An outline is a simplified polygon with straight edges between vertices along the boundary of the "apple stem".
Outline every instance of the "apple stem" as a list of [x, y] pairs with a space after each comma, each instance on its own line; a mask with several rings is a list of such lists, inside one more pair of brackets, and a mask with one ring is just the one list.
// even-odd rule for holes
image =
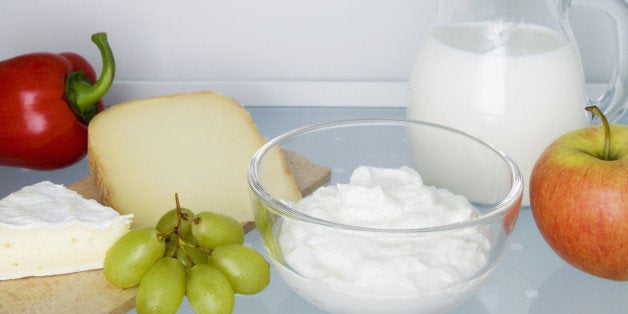
[[602, 122], [604, 128], [605, 134], [603, 157], [604, 160], [610, 160], [610, 146], [611, 134], [610, 127], [609, 123], [607, 119], [600, 109], [596, 106], [588, 106], [584, 108], [599, 118]]

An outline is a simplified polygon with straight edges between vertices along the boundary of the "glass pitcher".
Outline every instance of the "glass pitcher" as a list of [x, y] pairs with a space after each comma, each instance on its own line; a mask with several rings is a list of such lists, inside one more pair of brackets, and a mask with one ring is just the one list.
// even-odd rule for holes
[[[468, 132], [484, 139], [508, 153], [518, 165], [527, 186], [532, 168], [539, 155], [551, 141], [562, 134], [594, 122], [592, 116], [584, 110], [585, 106], [594, 104], [604, 111], [610, 121], [616, 121], [627, 110], [628, 76], [627, 48], [628, 44], [628, 4], [623, 0], [438, 0], [436, 17], [420, 45], [410, 76], [406, 114], [408, 118], [442, 124]], [[590, 100], [585, 90], [585, 80], [578, 48], [567, 19], [567, 11], [573, 5], [594, 7], [605, 11], [614, 21], [618, 51], [611, 80], [605, 93], [598, 100]], [[478, 178], [483, 175], [479, 169], [469, 169], [473, 175]], [[529, 205], [527, 187], [522, 205]]]

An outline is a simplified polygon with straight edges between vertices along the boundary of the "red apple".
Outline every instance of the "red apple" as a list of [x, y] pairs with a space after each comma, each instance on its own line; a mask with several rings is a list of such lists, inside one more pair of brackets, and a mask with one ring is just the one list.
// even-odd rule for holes
[[603, 125], [587, 127], [567, 133], [553, 141], [541, 155], [533, 168], [530, 181], [530, 205], [537, 226], [545, 240], [554, 251], [566, 262], [583, 271], [596, 276], [618, 281], [628, 281], [628, 125], [610, 125], [596, 107], [586, 107], [602, 117]]

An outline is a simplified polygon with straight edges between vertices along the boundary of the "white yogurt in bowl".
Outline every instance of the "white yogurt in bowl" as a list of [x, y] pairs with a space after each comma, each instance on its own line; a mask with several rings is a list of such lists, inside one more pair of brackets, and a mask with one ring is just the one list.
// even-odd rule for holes
[[[523, 183], [516, 164], [502, 151], [476, 137], [455, 129], [425, 122], [403, 119], [351, 119], [319, 123], [293, 130], [272, 139], [255, 153], [249, 167], [248, 178], [256, 227], [268, 256], [283, 279], [305, 299], [326, 311], [334, 313], [404, 313], [443, 312], [458, 306], [473, 296], [500, 263], [507, 249], [508, 239], [515, 225], [521, 204]], [[269, 189], [276, 180], [276, 174], [267, 170], [277, 163], [267, 153], [274, 149], [296, 152], [311, 162], [331, 169], [331, 185], [320, 189], [296, 203], [282, 202], [280, 192]], [[483, 169], [482, 178], [474, 175], [477, 169]], [[420, 152], [424, 158], [417, 160], [414, 152]]]
[[[490, 230], [479, 226], [425, 234], [382, 234], [331, 228], [294, 220], [286, 219], [277, 225], [278, 241], [287, 267], [273, 260], [274, 265], [286, 281], [301, 296], [325, 310], [341, 313], [378, 313], [431, 312], [454, 308], [474, 294], [489, 273], [477, 276], [489, 263], [492, 243]], [[359, 166], [353, 173], [348, 183], [322, 187], [295, 204], [290, 204], [293, 208], [310, 216], [340, 224], [379, 229], [409, 229], [434, 227], [472, 220], [480, 215], [477, 209], [462, 196], [453, 194], [447, 190], [424, 185], [420, 175], [408, 166], [394, 169]]]

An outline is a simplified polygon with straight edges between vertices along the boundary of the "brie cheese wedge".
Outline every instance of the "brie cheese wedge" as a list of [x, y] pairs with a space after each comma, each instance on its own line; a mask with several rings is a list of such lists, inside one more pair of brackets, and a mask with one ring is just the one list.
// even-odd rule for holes
[[33, 276], [46, 276], [102, 268], [105, 254], [108, 249], [115, 241], [129, 230], [133, 215], [121, 215], [111, 208], [104, 206], [93, 200], [85, 199], [79, 194], [60, 185], [45, 181], [21, 189], [0, 200], [0, 280], [11, 279]]

